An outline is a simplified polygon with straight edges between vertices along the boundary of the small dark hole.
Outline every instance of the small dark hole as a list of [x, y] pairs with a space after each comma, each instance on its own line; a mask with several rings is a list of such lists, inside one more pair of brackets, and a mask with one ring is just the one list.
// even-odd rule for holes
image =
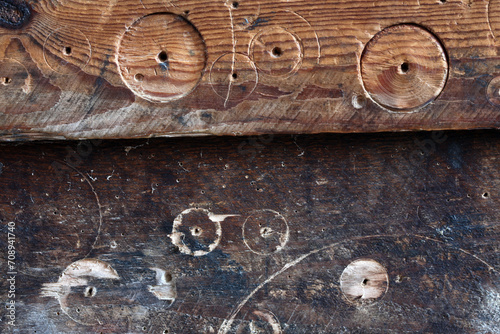
[[238, 78], [238, 74], [237, 73], [233, 73], [232, 76], [232, 78], [236, 80]]
[[4, 77], [3, 79], [2, 77], [2, 84], [5, 85], [9, 85], [12, 81], [12, 79], [8, 77]]
[[63, 51], [63, 54], [67, 56], [70, 56], [72, 52], [72, 48], [70, 47], [65, 47]]
[[489, 193], [488, 192], [484, 192], [486, 193], [483, 193], [482, 197], [484, 198], [488, 198], [489, 197]]
[[272, 55], [277, 58], [280, 57], [281, 57], [282, 53], [282, 49], [278, 47], [274, 47], [272, 50]]
[[166, 51], [162, 51], [158, 54], [157, 58], [158, 56], [158, 61], [161, 63], [167, 62], [168, 58], [167, 52]]
[[446, 4], [447, 0], [440, 0], [440, 2], [444, 4], [445, 2]]
[[367, 284], [369, 280], [365, 278], [362, 282], [363, 287], [364, 286], [367, 285]]
[[167, 282], [171, 282], [173, 278], [171, 274], [170, 273], [166, 273], [165, 276], [165, 281]]
[[403, 62], [405, 63], [401, 64], [401, 71], [404, 75], [405, 74], [409, 71], [409, 64], [407, 62]]
[[134, 78], [137, 82], [142, 82], [144, 79], [144, 75], [140, 73], [139, 73], [135, 75]]
[[239, 2], [236, 2], [236, 1], [232, 3], [232, 7], [236, 9], [237, 8], [239, 7]]
[[185, 10], [187, 11], [184, 11], [184, 15], [187, 15], [185, 16], [189, 15], [190, 11], [189, 10]]

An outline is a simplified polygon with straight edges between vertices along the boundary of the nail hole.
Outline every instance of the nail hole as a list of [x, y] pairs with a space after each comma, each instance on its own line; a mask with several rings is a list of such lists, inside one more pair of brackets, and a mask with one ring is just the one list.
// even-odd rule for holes
[[278, 47], [274, 47], [272, 50], [272, 56], [278, 58], [282, 56], [282, 49]]
[[90, 298], [95, 296], [97, 292], [97, 289], [95, 287], [89, 286], [88, 288], [87, 286], [84, 292], [84, 297]]
[[232, 77], [235, 81], [238, 77], [238, 74], [236, 73], [232, 73]]
[[362, 281], [361, 285], [363, 286], [366, 286], [369, 280], [366, 278]]
[[135, 81], [140, 82], [142, 82], [144, 79], [144, 75], [140, 73], [136, 74], [134, 77]]
[[2, 84], [6, 86], [10, 84], [11, 84], [12, 80], [12, 79], [8, 77], [5, 77], [1, 79]]
[[166, 273], [165, 276], [165, 281], [167, 282], [171, 282], [173, 278], [171, 274], [170, 273]]
[[167, 52], [163, 50], [163, 51], [160, 52], [157, 56], [157, 60], [159, 63], [163, 63], [167, 62], [168, 58]]
[[485, 198], [489, 198], [489, 196], [490, 196], [488, 192], [484, 192], [486, 193], [483, 193], [482, 197]]
[[236, 1], [232, 3], [232, 7], [236, 9], [237, 8], [239, 7], [239, 2], [236, 2]]
[[189, 10], [185, 10], [187, 11], [184, 11], [184, 15], [187, 15], [185, 16], [189, 15], [190, 11]]
[[72, 48], [70, 47], [65, 47], [63, 50], [63, 54], [66, 56], [70, 56], [72, 53]]
[[169, 332], [168, 328], [167, 330], [166, 328], [163, 332], [164, 334], [168, 334]]
[[408, 73], [409, 69], [409, 64], [407, 62], [403, 62], [405, 63], [401, 64], [400, 69], [402, 74], [404, 74]]
[[190, 229], [192, 230], [191, 231], [192, 235], [196, 236], [200, 236], [202, 234], [203, 230], [199, 227], [194, 227]]
[[447, 0], [440, 0], [440, 2], [444, 4], [445, 2], [446, 4]]

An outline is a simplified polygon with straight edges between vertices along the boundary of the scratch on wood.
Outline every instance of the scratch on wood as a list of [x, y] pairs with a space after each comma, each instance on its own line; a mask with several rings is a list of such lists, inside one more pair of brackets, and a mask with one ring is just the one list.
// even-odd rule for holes
[[99, 215], [99, 223], [96, 237], [92, 245], [91, 244], [91, 248], [85, 257], [85, 258], [89, 257], [91, 253], [94, 249], [97, 243], [100, 236], [103, 222], [102, 206], [98, 195], [90, 180], [81, 172], [78, 169], [64, 161], [59, 161], [59, 162], [64, 164], [75, 171], [76, 172], [88, 183], [96, 199], [98, 205]]

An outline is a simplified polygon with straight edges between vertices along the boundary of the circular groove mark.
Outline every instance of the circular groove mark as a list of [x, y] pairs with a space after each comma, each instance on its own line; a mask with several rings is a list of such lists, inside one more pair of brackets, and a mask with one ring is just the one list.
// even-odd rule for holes
[[435, 36], [423, 28], [414, 25], [404, 24], [387, 28], [373, 37], [366, 46], [361, 59], [361, 73], [364, 86], [369, 95], [376, 103], [389, 110], [402, 112], [417, 110], [430, 103], [438, 97], [444, 88], [448, 75], [448, 63], [445, 50]]

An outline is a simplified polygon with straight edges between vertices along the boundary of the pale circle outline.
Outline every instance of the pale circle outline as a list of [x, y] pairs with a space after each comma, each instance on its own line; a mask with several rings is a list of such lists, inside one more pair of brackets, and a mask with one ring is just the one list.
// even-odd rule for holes
[[[278, 253], [280, 251], [285, 247], [289, 240], [290, 231], [288, 223], [284, 217], [278, 212], [274, 210], [268, 209], [261, 210], [256, 210], [252, 212], [245, 220], [242, 226], [242, 237], [245, 244], [249, 250], [256, 254], [266, 256], [270, 255], [274, 253]], [[251, 217], [260, 212], [269, 212], [273, 213], [285, 223], [286, 230], [284, 240], [284, 242], [279, 245], [275, 251], [268, 252], [264, 252], [258, 251], [252, 248], [248, 243], [245, 237], [245, 226]]]

